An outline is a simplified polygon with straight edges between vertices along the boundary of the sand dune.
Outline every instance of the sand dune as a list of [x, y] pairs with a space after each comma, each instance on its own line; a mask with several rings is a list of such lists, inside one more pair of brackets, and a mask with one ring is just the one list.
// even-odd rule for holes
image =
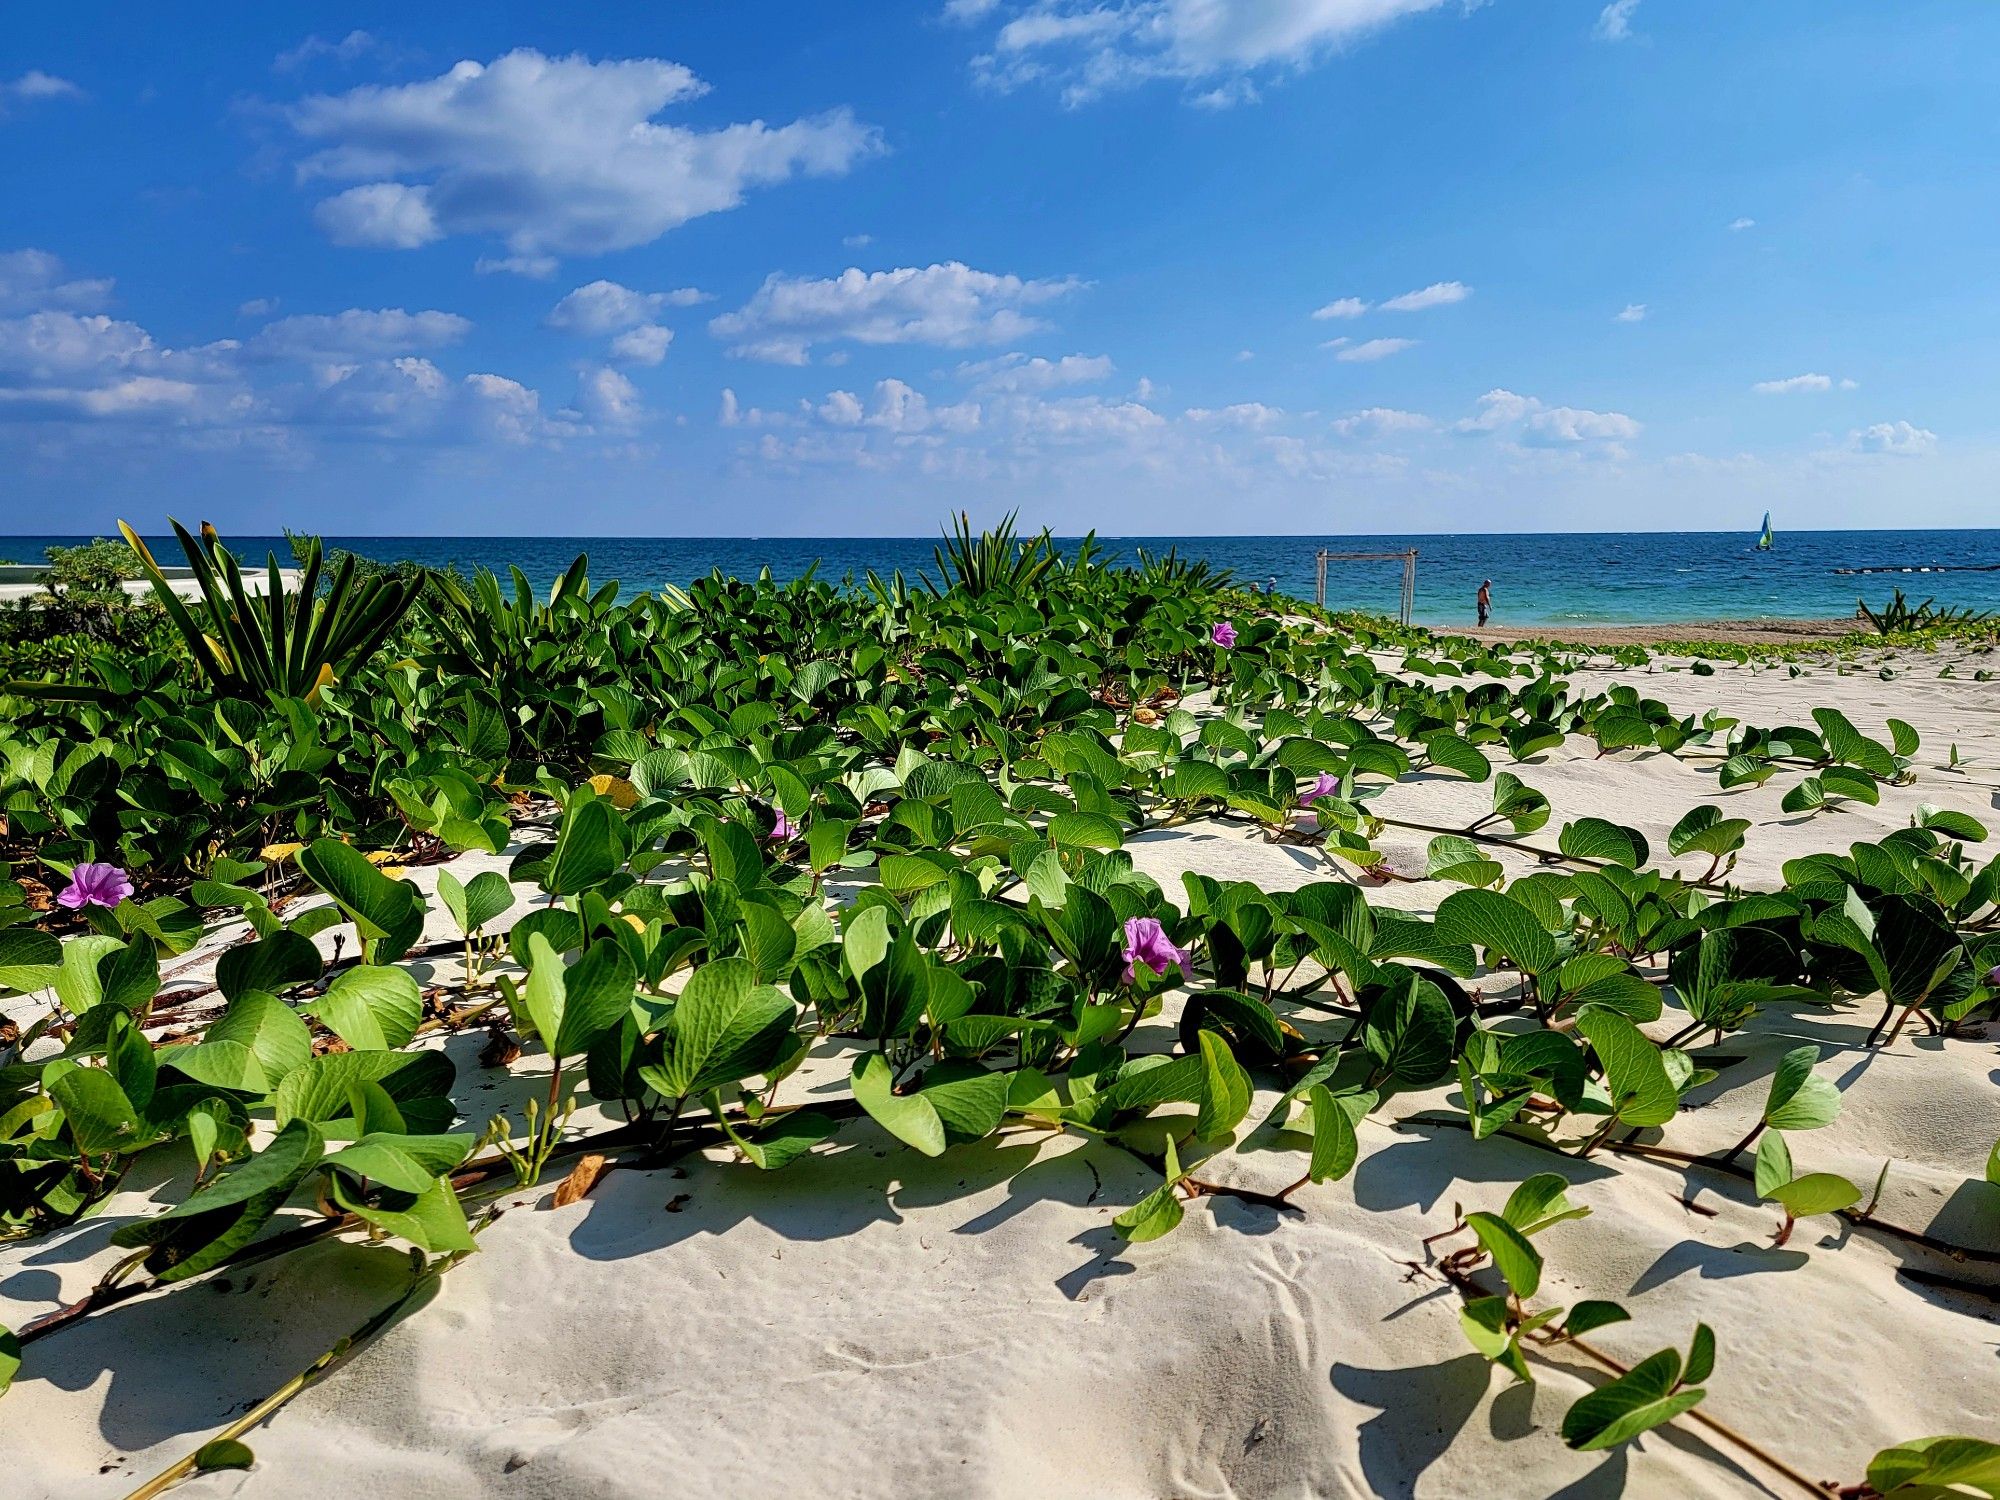
[[[548, 1209], [550, 1182], [498, 1200], [508, 1209], [426, 1303], [249, 1437], [257, 1468], [190, 1481], [188, 1496], [848, 1496], [1133, 1497], [1792, 1494], [1781, 1479], [1696, 1428], [1675, 1425], [1609, 1457], [1569, 1451], [1553, 1428], [1593, 1375], [1552, 1363], [1519, 1389], [1470, 1351], [1420, 1240], [1452, 1224], [1455, 1206], [1495, 1208], [1529, 1172], [1559, 1169], [1593, 1216], [1548, 1231], [1545, 1303], [1615, 1297], [1635, 1315], [1597, 1340], [1625, 1360], [1687, 1341], [1697, 1319], [1714, 1325], [1721, 1348], [1706, 1410], [1814, 1477], [1851, 1483], [1880, 1446], [1938, 1432], [1995, 1435], [1996, 1265], [1954, 1262], [1828, 1217], [1804, 1221], [1783, 1250], [1769, 1244], [1777, 1213], [1731, 1177], [1625, 1156], [1577, 1160], [1427, 1122], [1449, 1090], [1400, 1097], [1361, 1127], [1362, 1160], [1347, 1180], [1301, 1190], [1295, 1215], [1227, 1198], [1204, 1198], [1165, 1240], [1128, 1246], [1109, 1223], [1159, 1179], [1126, 1151], [1027, 1129], [928, 1161], [864, 1122], [848, 1125], [809, 1167], [764, 1175], [715, 1153], [667, 1171], [614, 1170], [581, 1205]], [[189, 1451], [398, 1294], [408, 1259], [389, 1247], [331, 1244], [134, 1302], [40, 1342], [5, 1405], [0, 1445], [9, 1496], [112, 1497]], [[1778, 809], [1790, 773], [1761, 788], [1718, 794], [1709, 761], [1567, 747], [1513, 769], [1553, 800], [1556, 822], [1588, 812], [1638, 826], [1655, 842], [1698, 800], [1755, 820], [1736, 879], [1772, 883], [1784, 858], [1883, 834], [1928, 800], [2000, 824], [2000, 690], [1906, 655], [1889, 681], [1864, 673], [1582, 671], [1580, 686], [1626, 679], [1686, 712], [1712, 706], [1774, 724], [1836, 702], [1868, 733], [1893, 713], [1924, 733], [1918, 780], [1872, 807], [1796, 819]], [[1999, 1130], [1996, 1040], [1905, 1037], [1885, 1053], [1860, 1049], [1874, 1006], [1770, 1010], [1724, 1050], [1746, 1057], [1669, 1128], [1678, 1149], [1714, 1151], [1749, 1128], [1778, 1054], [1809, 1039], [1846, 1095], [1838, 1121], [1795, 1142], [1800, 1165], [1869, 1181], [1890, 1160], [1879, 1217], [1973, 1245], [2000, 1246], [2000, 1191], [1975, 1180]], [[104, 1243], [117, 1221], [180, 1190], [134, 1179], [100, 1216], [53, 1237], [0, 1248], [0, 1320], [14, 1326], [85, 1289], [118, 1255]], [[1214, 821], [1133, 840], [1135, 859], [1176, 893], [1182, 869], [1288, 887], [1330, 877], [1322, 855]], [[1387, 816], [1459, 826], [1486, 809], [1487, 787], [1427, 778], [1397, 785], [1374, 805]], [[480, 1036], [459, 1036], [460, 1105], [474, 1125], [536, 1088], [536, 1057], [501, 1075], [476, 1065]], [[1299, 1175], [1301, 1157], [1246, 1129], [1203, 1175], [1268, 1190]], [[787, 1099], [844, 1089], [845, 1059], [829, 1046], [785, 1088]], [[1371, 900], [1430, 910], [1446, 890], [1424, 881], [1371, 889]], [[1397, 863], [1421, 870], [1426, 834], [1391, 829], [1381, 840]], [[1937, 768], [1956, 742], [1963, 768]]]

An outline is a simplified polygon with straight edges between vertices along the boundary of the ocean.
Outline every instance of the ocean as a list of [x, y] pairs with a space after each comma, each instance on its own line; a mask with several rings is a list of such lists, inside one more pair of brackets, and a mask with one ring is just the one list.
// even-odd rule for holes
[[[1203, 558], [1261, 586], [1274, 577], [1281, 592], [1312, 598], [1316, 550], [1388, 552], [1418, 549], [1414, 619], [1437, 627], [1470, 624], [1478, 583], [1491, 578], [1495, 625], [1537, 626], [1853, 616], [1860, 598], [1879, 608], [1900, 586], [1913, 604], [1933, 595], [1941, 605], [2000, 611], [2000, 530], [1778, 532], [1773, 551], [1758, 553], [1752, 532], [1371, 536], [1286, 536], [1099, 538], [1103, 549], [1129, 561], [1137, 548]], [[540, 587], [556, 577], [580, 551], [590, 554], [593, 581], [619, 580], [630, 590], [691, 581], [713, 569], [749, 576], [767, 567], [780, 579], [794, 578], [817, 563], [821, 579], [934, 569], [931, 538], [329, 537], [325, 541], [374, 559], [504, 569], [515, 563]], [[1402, 579], [1399, 562], [1331, 563], [1328, 572], [1328, 606], [1395, 614]], [[39, 563], [45, 546], [86, 540], [75, 536], [0, 537], [0, 559]], [[259, 562], [273, 547], [289, 563], [283, 538], [227, 537], [238, 556]], [[1838, 568], [1867, 567], [1925, 570], [1944, 566], [1988, 571], [1912, 571], [1846, 577]], [[179, 559], [179, 546], [170, 538], [152, 543], [162, 563]]]

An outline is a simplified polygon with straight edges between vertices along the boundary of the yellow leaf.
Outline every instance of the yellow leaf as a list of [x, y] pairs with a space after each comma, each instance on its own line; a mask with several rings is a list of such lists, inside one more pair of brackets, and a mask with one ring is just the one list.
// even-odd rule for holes
[[639, 799], [637, 789], [629, 780], [606, 774], [591, 776], [587, 783], [598, 796], [609, 798], [616, 809], [626, 810], [635, 806]]
[[322, 690], [336, 681], [331, 664], [322, 664], [313, 686], [305, 698], [308, 703], [315, 704], [319, 701]]
[[270, 862], [281, 862], [294, 857], [304, 846], [299, 842], [282, 842], [264, 846], [260, 851], [260, 858]]
[[643, 933], [646, 929], [646, 923], [635, 913], [623, 913], [623, 920], [635, 930]]

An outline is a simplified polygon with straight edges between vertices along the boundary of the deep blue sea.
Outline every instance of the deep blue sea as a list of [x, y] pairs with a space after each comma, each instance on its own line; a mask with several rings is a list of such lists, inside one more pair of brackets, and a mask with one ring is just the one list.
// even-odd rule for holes
[[[1274, 576], [1281, 592], [1311, 598], [1315, 551], [1418, 551], [1415, 619], [1434, 626], [1472, 623], [1474, 594], [1482, 577], [1493, 580], [1494, 624], [1506, 625], [1606, 624], [1719, 619], [1852, 616], [1859, 597], [1878, 607], [1900, 586], [1914, 603], [1934, 594], [1940, 604], [2000, 611], [2000, 530], [1779, 532], [1772, 552], [1755, 552], [1753, 533], [1618, 533], [1485, 535], [1099, 538], [1103, 548], [1129, 560], [1136, 548], [1201, 557], [1261, 586]], [[516, 563], [540, 586], [552, 580], [580, 552], [589, 552], [593, 581], [621, 580], [629, 590], [688, 581], [713, 569], [750, 576], [765, 567], [784, 580], [816, 564], [822, 579], [934, 568], [931, 538], [326, 537], [327, 543], [378, 559], [503, 569]], [[1394, 614], [1401, 584], [1398, 562], [1330, 564], [1327, 604]], [[47, 544], [81, 541], [80, 537], [0, 537], [0, 558], [36, 563]], [[260, 562], [271, 547], [289, 564], [290, 552], [281, 538], [229, 537], [239, 556]], [[1942, 565], [1992, 570], [1841, 576], [1835, 569], [1865, 565], [1920, 569]], [[152, 544], [163, 564], [180, 556], [170, 537]]]

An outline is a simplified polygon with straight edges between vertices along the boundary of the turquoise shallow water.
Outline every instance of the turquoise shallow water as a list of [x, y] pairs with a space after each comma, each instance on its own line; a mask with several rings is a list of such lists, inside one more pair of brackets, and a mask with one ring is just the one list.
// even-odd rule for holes
[[[1273, 576], [1283, 592], [1312, 597], [1315, 549], [1371, 552], [1418, 548], [1416, 619], [1434, 625], [1469, 625], [1479, 581], [1492, 578], [1495, 625], [1619, 624], [1714, 619], [1852, 616], [1859, 596], [1879, 607], [1898, 586], [1915, 602], [1933, 594], [1942, 604], [2000, 611], [2000, 531], [1779, 532], [1773, 552], [1759, 554], [1749, 530], [1739, 533], [1628, 533], [1339, 537], [1099, 538], [1106, 549], [1129, 558], [1136, 547], [1203, 557], [1261, 585]], [[590, 552], [592, 577], [642, 588], [687, 581], [714, 568], [747, 575], [767, 566], [784, 579], [818, 563], [821, 577], [932, 567], [931, 538], [787, 538], [329, 537], [327, 542], [379, 559], [500, 568], [516, 563], [538, 584], [547, 584], [580, 551]], [[1394, 613], [1401, 579], [1397, 563], [1332, 564], [1328, 604]], [[39, 562], [42, 547], [80, 537], [0, 537], [0, 557]], [[1841, 577], [1837, 568], [1882, 565], [1914, 569], [1950, 565], [1990, 570]], [[231, 537], [238, 554], [260, 559], [271, 546], [290, 560], [282, 538]], [[163, 561], [180, 554], [171, 539], [155, 547]]]

